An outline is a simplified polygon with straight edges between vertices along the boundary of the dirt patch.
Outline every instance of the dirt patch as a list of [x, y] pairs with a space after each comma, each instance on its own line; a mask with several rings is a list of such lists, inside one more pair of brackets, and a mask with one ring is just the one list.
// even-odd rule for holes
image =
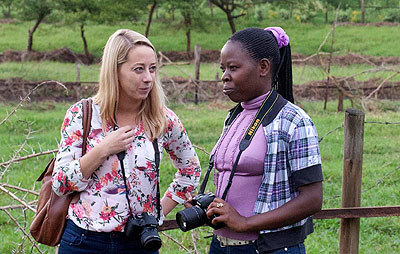
[[2, 18], [4, 19], [0, 19], [0, 24], [10, 24], [15, 22], [17, 20], [10, 18]]
[[[352, 53], [345, 55], [333, 55], [331, 60], [331, 64], [342, 66], [347, 66], [353, 64], [367, 64], [380, 66], [381, 65], [396, 65], [400, 64], [400, 57], [395, 57], [393, 56], [389, 57], [385, 57], [365, 56], [357, 54]], [[311, 56], [307, 56], [300, 54], [292, 54], [292, 61], [294, 64], [311, 65], [321, 65], [321, 60], [320, 62], [319, 56], [315, 55]], [[329, 55], [321, 55], [322, 60], [323, 64], [327, 64], [329, 60]]]
[[[9, 61], [7, 62], [36, 61], [43, 61], [48, 60], [53, 61], [74, 63], [75, 62], [82, 62], [87, 64], [87, 59], [85, 55], [76, 53], [68, 48], [64, 48], [46, 52], [33, 51], [33, 52], [9, 50], [1, 54], [0, 55], [0, 62]], [[383, 57], [365, 56], [357, 54], [349, 54], [347, 55], [334, 55], [332, 58], [331, 63], [337, 65], [365, 64], [380, 65], [400, 65], [400, 57]], [[189, 61], [193, 61], [193, 52], [188, 53], [181, 51], [166, 51], [161, 53], [173, 62]], [[320, 65], [320, 60], [317, 55], [309, 56], [293, 53], [292, 58], [294, 64], [311, 65]], [[220, 50], [201, 50], [201, 62], [219, 62]], [[328, 62], [329, 55], [321, 55], [324, 65]], [[98, 63], [100, 59], [96, 59], [92, 54], [92, 59], [94, 59], [94, 63]], [[160, 53], [158, 57], [162, 57]], [[168, 62], [167, 60], [163, 60], [164, 62]]]
[[[80, 62], [87, 64], [89, 62], [84, 54], [75, 53], [68, 48], [62, 48], [56, 50], [44, 52], [38, 51], [34, 51], [30, 52], [26, 51], [20, 51], [10, 50], [3, 52], [0, 56], [0, 62], [6, 62], [36, 61], [46, 61], [44, 60], [63, 62], [67, 62], [71, 63]], [[92, 55], [92, 60], [95, 57]]]
[[[220, 100], [225, 101], [229, 100], [222, 92], [222, 83], [215, 81], [200, 82], [196, 85], [189, 80], [178, 77], [173, 77], [168, 79], [162, 80], [163, 87], [170, 102], [193, 102], [197, 93], [198, 101], [211, 102]], [[44, 101], [48, 100], [55, 101], [74, 101], [94, 95], [98, 87], [97, 83], [89, 83], [67, 82], [63, 83], [69, 92], [54, 82], [49, 82], [30, 95], [31, 101]], [[25, 96], [38, 84], [42, 81], [34, 82], [27, 81], [20, 78], [12, 78], [14, 79], [0, 80], [0, 101], [6, 102], [13, 101], [19, 101], [21, 97]], [[295, 85], [293, 88], [296, 101], [307, 100], [324, 100], [326, 89], [326, 85], [324, 80], [314, 81], [301, 85]], [[364, 98], [374, 91], [381, 82], [379, 79], [371, 79], [367, 81], [357, 81], [353, 79], [340, 82], [340, 83], [347, 93], [356, 98]], [[372, 98], [389, 100], [400, 100], [400, 82], [386, 82], [384, 85]], [[335, 100], [338, 96], [339, 90], [334, 84], [330, 84], [327, 91], [329, 100]]]
[[381, 21], [383, 22], [379, 22], [363, 23], [345, 22], [337, 22], [337, 25], [342, 26], [372, 26], [376, 27], [387, 26], [397, 26], [400, 24], [397, 22], [387, 22]]
[[[324, 100], [325, 95], [326, 91], [328, 92], [328, 99], [331, 100], [337, 99], [339, 94], [339, 88], [331, 82], [327, 90], [326, 86], [326, 80], [320, 80], [318, 81], [312, 81], [305, 84], [299, 85], [295, 85], [293, 88], [294, 92], [294, 96], [296, 100]], [[381, 84], [382, 80], [374, 78], [367, 81], [358, 81], [353, 79], [349, 79], [345, 81], [341, 81], [340, 84], [347, 93], [355, 98], [364, 98], [372, 93]], [[400, 100], [400, 82], [387, 82], [371, 97], [374, 98], [384, 100]]]

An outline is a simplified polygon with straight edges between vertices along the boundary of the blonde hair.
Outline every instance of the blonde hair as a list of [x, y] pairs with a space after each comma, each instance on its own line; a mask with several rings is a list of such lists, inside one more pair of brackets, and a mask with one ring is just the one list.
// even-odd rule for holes
[[[103, 131], [106, 130], [107, 123], [116, 124], [114, 117], [114, 111], [118, 108], [119, 98], [119, 92], [118, 69], [121, 64], [127, 61], [129, 51], [137, 45], [145, 45], [151, 47], [155, 53], [155, 49], [151, 42], [144, 36], [134, 31], [126, 29], [119, 29], [109, 38], [104, 49], [99, 80], [99, 88], [97, 93], [93, 99], [95, 103], [99, 104]], [[156, 72], [156, 78], [153, 83], [153, 87], [148, 96], [141, 104], [139, 110], [137, 119], [143, 124], [146, 135], [152, 140], [162, 135], [166, 127], [167, 122], [164, 110], [165, 102], [165, 97], [159, 77], [157, 67]], [[156, 57], [157, 66], [158, 65], [157, 56]]]

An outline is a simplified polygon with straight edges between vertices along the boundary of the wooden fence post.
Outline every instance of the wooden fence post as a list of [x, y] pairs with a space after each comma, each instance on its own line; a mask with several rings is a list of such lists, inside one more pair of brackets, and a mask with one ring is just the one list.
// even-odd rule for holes
[[[361, 111], [353, 109], [347, 109], [345, 113], [344, 130], [344, 143], [343, 166], [342, 193], [342, 207], [359, 207], [361, 203], [361, 189], [362, 167], [363, 147], [364, 125], [364, 113]], [[340, 254], [357, 254], [359, 247], [359, 240], [360, 218], [353, 218], [351, 219], [341, 219], [340, 228], [340, 235], [339, 248]]]
[[77, 84], [73, 86], [73, 87], [75, 91], [76, 101], [79, 101], [81, 98], [81, 83], [80, 83], [81, 81], [80, 76], [81, 70], [81, 66], [79, 62], [75, 63], [77, 64], [77, 68], [76, 79]]
[[195, 102], [196, 106], [198, 103], [198, 88], [200, 77], [200, 64], [201, 46], [199, 45], [195, 45], [194, 53], [195, 65]]

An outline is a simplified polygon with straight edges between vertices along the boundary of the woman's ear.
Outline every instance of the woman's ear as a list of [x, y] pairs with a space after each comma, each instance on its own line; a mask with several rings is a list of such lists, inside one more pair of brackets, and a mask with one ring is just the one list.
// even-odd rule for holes
[[263, 77], [267, 76], [270, 73], [271, 69], [271, 65], [269, 60], [265, 58], [264, 58], [260, 60], [259, 64], [260, 72], [260, 76]]

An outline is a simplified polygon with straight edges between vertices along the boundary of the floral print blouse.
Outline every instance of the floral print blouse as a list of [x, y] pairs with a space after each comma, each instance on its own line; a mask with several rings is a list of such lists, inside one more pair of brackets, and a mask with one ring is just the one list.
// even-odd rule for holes
[[[129, 210], [125, 193], [126, 189], [124, 183], [119, 161], [116, 155], [109, 156], [98, 169], [94, 171], [89, 179], [85, 179], [81, 172], [79, 160], [81, 156], [83, 135], [82, 118], [82, 102], [80, 101], [70, 107], [67, 111], [61, 130], [61, 138], [52, 179], [53, 189], [57, 195], [63, 195], [75, 191], [81, 192], [78, 201], [70, 204], [68, 213], [68, 217], [78, 226], [85, 229], [101, 232], [122, 231], [129, 215]], [[126, 175], [131, 209], [133, 214], [139, 214], [143, 212], [149, 212], [156, 216], [156, 181], [155, 154], [152, 142], [146, 137], [142, 123], [138, 124], [135, 130], [135, 138], [128, 150], [123, 161]], [[199, 160], [195, 151], [181, 122], [174, 112], [165, 107], [165, 111], [168, 125], [163, 136], [158, 139], [161, 160], [164, 149], [168, 153], [177, 171], [174, 179], [164, 195], [179, 203], [183, 203], [186, 199], [184, 194], [192, 192], [198, 185], [201, 171]], [[103, 140], [105, 136], [113, 131], [111, 124], [107, 124], [107, 130], [104, 134], [101, 127], [100, 106], [93, 102], [91, 126], [87, 141], [87, 152]]]

